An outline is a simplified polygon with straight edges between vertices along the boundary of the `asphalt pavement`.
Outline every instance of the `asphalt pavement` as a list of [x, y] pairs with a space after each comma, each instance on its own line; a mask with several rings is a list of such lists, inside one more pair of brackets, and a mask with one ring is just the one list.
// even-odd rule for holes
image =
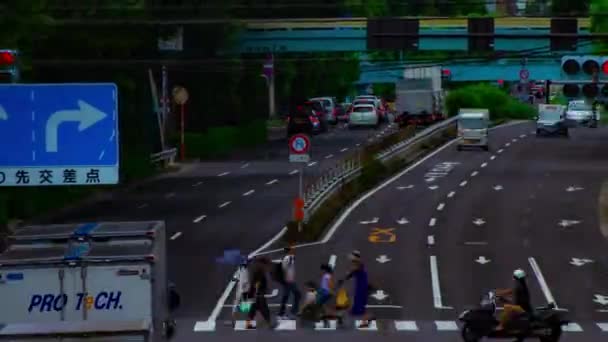
[[[170, 239], [168, 247], [169, 277], [176, 285], [182, 297], [182, 304], [176, 314], [180, 321], [195, 321], [207, 318], [233, 272], [232, 266], [217, 264], [216, 259], [222, 256], [225, 250], [237, 249], [246, 254], [257, 248], [283, 228], [284, 224], [291, 214], [291, 204], [298, 192], [298, 176], [301, 166], [288, 162], [287, 140], [271, 143], [263, 148], [225, 160], [210, 161], [189, 165], [179, 172], [166, 175], [128, 192], [98, 202], [87, 204], [48, 219], [41, 223], [59, 223], [104, 221], [162, 220], [166, 222]], [[313, 177], [333, 166], [350, 153], [362, 146], [370, 139], [377, 139], [391, 130], [386, 125], [377, 130], [367, 129], [350, 131], [339, 125], [330, 132], [312, 137], [312, 162], [302, 166], [306, 177]]]
[[[338, 278], [346, 273], [348, 266], [347, 254], [353, 250], [361, 251], [373, 284], [379, 289], [370, 298], [368, 308], [378, 321], [367, 331], [358, 331], [350, 321], [346, 330], [316, 331], [294, 321], [281, 322], [280, 331], [261, 329], [255, 332], [242, 332], [222, 323], [229, 318], [231, 297], [222, 310], [212, 331], [202, 332], [210, 324], [198, 321], [198, 331], [190, 335], [182, 327], [179, 334], [187, 340], [204, 333], [207, 339], [237, 340], [252, 334], [269, 341], [312, 336], [343, 337], [350, 340], [459, 341], [457, 317], [463, 309], [476, 305], [488, 290], [510, 286], [514, 268], [526, 270], [534, 306], [540, 306], [554, 301], [573, 323], [566, 327], [562, 341], [600, 341], [608, 338], [608, 258], [606, 241], [599, 229], [598, 214], [599, 191], [608, 173], [608, 151], [605, 146], [608, 128], [580, 128], [571, 130], [571, 137], [535, 137], [533, 123], [520, 123], [494, 129], [491, 133], [491, 151], [474, 150], [458, 152], [454, 143], [444, 146], [368, 196], [330, 228], [327, 242], [297, 248], [298, 283], [320, 279], [319, 264], [334, 261]], [[277, 309], [279, 296], [270, 299], [271, 307]]]

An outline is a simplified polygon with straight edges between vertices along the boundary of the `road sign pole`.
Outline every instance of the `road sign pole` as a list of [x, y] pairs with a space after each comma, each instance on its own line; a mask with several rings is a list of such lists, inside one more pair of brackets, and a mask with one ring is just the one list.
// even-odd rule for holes
[[185, 105], [181, 103], [181, 116], [181, 141], [180, 152], [181, 160], [184, 161], [185, 159], [185, 109]]
[[[301, 199], [303, 199], [303, 177], [304, 169], [303, 164], [300, 169], [299, 176], [299, 193], [298, 197]], [[302, 226], [303, 224], [301, 219], [298, 223], [298, 231], [301, 232], [302, 230]]]

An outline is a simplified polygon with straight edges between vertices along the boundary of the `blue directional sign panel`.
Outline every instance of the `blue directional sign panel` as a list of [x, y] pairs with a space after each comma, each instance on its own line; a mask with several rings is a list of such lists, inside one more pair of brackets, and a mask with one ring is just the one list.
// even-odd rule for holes
[[119, 179], [119, 145], [117, 88], [115, 84], [8, 84], [0, 86], [0, 186], [40, 186], [117, 184]]

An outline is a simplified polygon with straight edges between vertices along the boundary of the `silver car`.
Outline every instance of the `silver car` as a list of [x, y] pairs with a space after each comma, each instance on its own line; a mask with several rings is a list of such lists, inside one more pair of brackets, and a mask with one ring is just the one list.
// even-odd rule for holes
[[363, 105], [355, 105], [349, 117], [348, 127], [351, 129], [358, 126], [372, 126], [376, 128], [380, 126], [380, 119], [377, 111], [374, 105], [370, 104], [365, 104]]
[[575, 100], [569, 102], [566, 112], [566, 118], [570, 126], [584, 126], [596, 128], [598, 122], [597, 117], [592, 105], [584, 100]]
[[565, 106], [561, 105], [555, 105], [539, 104], [539, 114], [537, 118], [537, 125], [536, 134], [537, 136], [544, 135], [550, 135], [557, 134], [567, 136], [569, 135], [567, 126], [565, 120]]

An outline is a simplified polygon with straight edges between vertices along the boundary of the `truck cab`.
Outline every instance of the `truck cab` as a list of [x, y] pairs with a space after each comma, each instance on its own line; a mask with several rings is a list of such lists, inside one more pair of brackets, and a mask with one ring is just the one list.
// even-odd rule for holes
[[556, 134], [560, 135], [569, 136], [568, 127], [566, 123], [566, 106], [560, 105], [554, 105], [540, 104], [538, 112], [536, 134], [537, 136], [544, 135], [552, 135]]
[[459, 109], [458, 120], [458, 136], [460, 139], [457, 148], [459, 151], [466, 147], [480, 147], [487, 151], [489, 150], [488, 135], [490, 123], [489, 114], [489, 109], [465, 109]]

